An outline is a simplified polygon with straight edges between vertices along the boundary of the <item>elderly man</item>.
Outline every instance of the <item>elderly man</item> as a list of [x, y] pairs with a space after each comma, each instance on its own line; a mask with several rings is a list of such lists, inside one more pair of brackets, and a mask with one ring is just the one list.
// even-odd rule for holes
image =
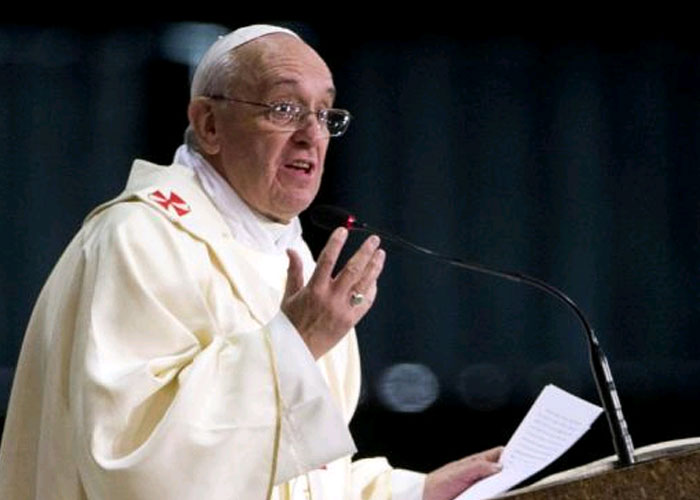
[[93, 211], [56, 266], [40, 296], [29, 325], [18, 365], [0, 458], [0, 497], [11, 499], [304, 499], [450, 499], [497, 468], [499, 448], [450, 464], [428, 475], [391, 469], [384, 459], [350, 461], [355, 448], [346, 426], [357, 404], [360, 368], [353, 326], [367, 313], [375, 297], [385, 255], [376, 236], [370, 236], [337, 274], [331, 274], [348, 232], [341, 228], [334, 231], [315, 265], [302, 237], [297, 215], [309, 206], [319, 189], [329, 137], [343, 134], [351, 118], [347, 111], [332, 109], [335, 93], [331, 74], [323, 60], [291, 31], [271, 26], [253, 26], [237, 30], [216, 42], [205, 55], [193, 78], [187, 139], [168, 168], [136, 160], [124, 193]]

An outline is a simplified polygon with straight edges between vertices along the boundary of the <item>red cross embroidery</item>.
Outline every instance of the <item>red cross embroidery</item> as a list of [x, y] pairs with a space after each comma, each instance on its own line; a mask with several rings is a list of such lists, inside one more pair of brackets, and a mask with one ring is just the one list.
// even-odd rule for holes
[[182, 216], [190, 212], [191, 210], [190, 206], [172, 190], [168, 199], [159, 189], [147, 195], [150, 199], [161, 206], [166, 210], [169, 210], [171, 206], [178, 216]]

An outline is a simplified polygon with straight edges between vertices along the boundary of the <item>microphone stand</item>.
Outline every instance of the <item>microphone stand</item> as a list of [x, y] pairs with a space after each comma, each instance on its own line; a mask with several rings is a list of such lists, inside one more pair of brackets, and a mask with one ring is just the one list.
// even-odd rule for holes
[[634, 447], [621, 407], [617, 391], [607, 359], [592, 328], [581, 310], [572, 299], [559, 289], [541, 280], [521, 273], [488, 268], [479, 264], [445, 256], [396, 236], [358, 221], [354, 216], [336, 208], [319, 206], [316, 211], [330, 210], [332, 214], [327, 214], [317, 217], [312, 216], [312, 222], [330, 229], [328, 215], [332, 217], [343, 217], [336, 226], [341, 225], [350, 230], [372, 233], [415, 252], [427, 255], [454, 266], [479, 273], [502, 278], [534, 287], [543, 291], [563, 303], [571, 309], [579, 320], [584, 330], [589, 350], [589, 360], [598, 393], [608, 421], [615, 451], [618, 457], [617, 467], [630, 466], [635, 463]]

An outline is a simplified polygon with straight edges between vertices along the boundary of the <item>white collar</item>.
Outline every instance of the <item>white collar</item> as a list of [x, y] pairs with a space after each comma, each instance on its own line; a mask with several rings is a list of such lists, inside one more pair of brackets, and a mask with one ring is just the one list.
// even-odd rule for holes
[[289, 248], [298, 248], [299, 244], [303, 246], [301, 225], [297, 216], [287, 224], [283, 224], [273, 221], [254, 210], [246, 204], [222, 176], [199, 153], [182, 144], [175, 153], [174, 163], [193, 169], [203, 189], [223, 216], [233, 235], [239, 242], [254, 249], [267, 253], [282, 254]]

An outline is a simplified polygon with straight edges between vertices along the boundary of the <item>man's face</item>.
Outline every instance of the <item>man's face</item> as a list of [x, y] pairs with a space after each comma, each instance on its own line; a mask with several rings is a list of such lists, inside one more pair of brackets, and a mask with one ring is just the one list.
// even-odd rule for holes
[[[266, 119], [266, 109], [245, 104], [218, 100], [214, 105], [214, 113], [220, 135], [217, 154], [210, 158], [211, 162], [247, 204], [269, 218], [280, 221], [288, 221], [308, 207], [315, 197], [320, 185], [329, 138], [319, 127], [315, 115], [309, 115], [297, 131], [282, 131]], [[335, 93], [331, 74], [324, 62], [309, 46], [294, 37], [274, 33], [240, 48], [250, 51], [251, 56], [245, 58], [239, 73], [246, 75], [228, 91], [228, 97], [262, 103], [289, 102], [302, 105], [312, 110], [331, 107]]]

